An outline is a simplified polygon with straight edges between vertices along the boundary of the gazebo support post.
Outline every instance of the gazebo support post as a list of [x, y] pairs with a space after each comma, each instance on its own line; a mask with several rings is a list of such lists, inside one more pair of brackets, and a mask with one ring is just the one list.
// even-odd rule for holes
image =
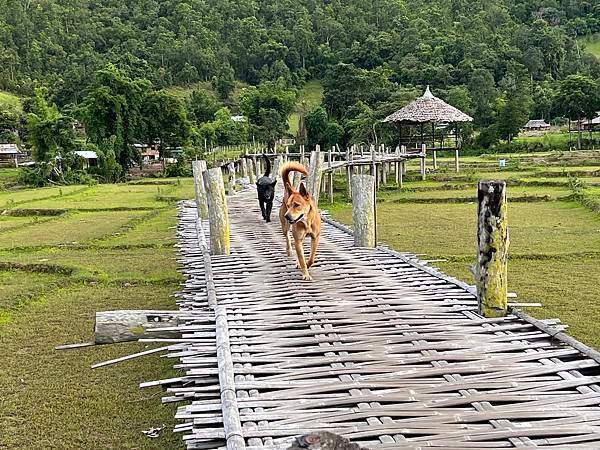
[[459, 126], [457, 122], [455, 125], [455, 172], [459, 174], [459, 143], [458, 145], [459, 139]]
[[420, 159], [420, 168], [422, 182], [426, 180], [426, 144], [423, 143], [421, 146], [422, 157]]

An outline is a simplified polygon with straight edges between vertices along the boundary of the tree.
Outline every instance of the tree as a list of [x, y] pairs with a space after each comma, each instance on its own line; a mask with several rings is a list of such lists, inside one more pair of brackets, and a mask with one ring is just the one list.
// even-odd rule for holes
[[18, 137], [18, 131], [20, 124], [20, 115], [15, 109], [4, 106], [0, 107], [0, 141], [5, 142], [14, 142]]
[[294, 109], [296, 93], [292, 90], [286, 89], [281, 81], [261, 83], [258, 87], [251, 87], [243, 90], [240, 96], [240, 105], [244, 115], [248, 118], [250, 126], [250, 130], [258, 140], [261, 140], [267, 143], [269, 149], [273, 149], [276, 140], [284, 136], [288, 129], [288, 117]]
[[307, 143], [312, 149], [317, 144], [321, 144], [324, 148], [328, 148], [340, 142], [344, 134], [344, 129], [336, 122], [329, 119], [324, 108], [320, 106], [316, 106], [305, 116], [305, 122], [307, 133]]
[[526, 68], [522, 65], [512, 61], [508, 66], [507, 71], [500, 84], [503, 91], [503, 96], [498, 115], [497, 124], [498, 132], [501, 138], [508, 140], [509, 146], [512, 141], [513, 137], [517, 135], [522, 127], [526, 124], [530, 113], [532, 104], [531, 81]]
[[187, 108], [191, 119], [197, 123], [203, 123], [212, 121], [216, 112], [219, 108], [219, 104], [213, 96], [205, 90], [193, 90], [187, 101]]
[[228, 108], [224, 107], [218, 110], [215, 114], [215, 119], [212, 123], [214, 128], [216, 143], [219, 145], [235, 145], [247, 142], [248, 134], [247, 125], [245, 121], [234, 121]]
[[[577, 120], [580, 125], [582, 118], [591, 118], [600, 108], [600, 88], [597, 82], [587, 76], [576, 74], [567, 77], [558, 83], [554, 100], [555, 110], [570, 120]], [[578, 149], [581, 149], [581, 126], [578, 125]]]
[[233, 68], [228, 64], [221, 67], [217, 75], [213, 77], [212, 82], [212, 86], [222, 100], [226, 100], [235, 87], [235, 74]]
[[488, 70], [482, 69], [477, 69], [472, 75], [469, 84], [469, 90], [473, 103], [474, 108], [473, 112], [474, 124], [477, 126], [487, 126], [493, 121], [494, 115], [494, 106], [496, 102], [497, 93], [493, 76]]
[[163, 90], [152, 92], [145, 97], [141, 112], [145, 121], [145, 129], [146, 143], [151, 144], [158, 141], [159, 145], [159, 151], [162, 157], [168, 156], [168, 148], [183, 147], [189, 142], [191, 134], [190, 124], [187, 118], [187, 113], [183, 103], [179, 98]]
[[143, 79], [132, 79], [112, 64], [96, 73], [95, 80], [92, 88], [84, 100], [80, 111], [88, 136], [92, 142], [98, 145], [114, 137], [114, 150], [117, 160], [125, 171], [140, 159], [138, 152], [134, 149], [133, 144], [143, 137], [145, 121], [142, 112], [142, 107], [150, 86], [149, 80]]

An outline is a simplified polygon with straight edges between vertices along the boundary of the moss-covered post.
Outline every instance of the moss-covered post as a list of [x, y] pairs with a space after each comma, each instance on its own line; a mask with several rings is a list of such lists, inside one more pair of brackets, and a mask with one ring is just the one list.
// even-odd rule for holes
[[507, 314], [507, 259], [509, 243], [509, 237], [507, 219], [506, 183], [502, 181], [479, 181], [478, 186], [477, 256], [477, 258], [473, 271], [475, 278], [480, 313], [485, 317], [501, 317]]
[[227, 166], [228, 172], [228, 182], [227, 187], [228, 185], [227, 195], [233, 195], [235, 192], [235, 168], [234, 163], [230, 162]]
[[193, 175], [194, 181], [195, 195], [199, 218], [200, 216], [203, 220], [208, 218], [208, 209], [207, 204], [206, 193], [203, 182], [202, 173], [207, 170], [207, 166], [206, 161], [202, 160], [197, 160], [192, 162]]
[[228, 255], [230, 252], [230, 234], [228, 210], [222, 171], [221, 168], [213, 168], [203, 173], [203, 179], [207, 197], [210, 233], [211, 255]]
[[354, 236], [354, 245], [358, 247], [376, 247], [375, 197], [375, 176], [371, 175], [360, 175], [356, 174], [352, 176], [352, 212]]
[[314, 199], [316, 204], [318, 204], [319, 200], [321, 182], [322, 174], [322, 168], [324, 161], [324, 156], [321, 152], [318, 144], [315, 151], [311, 152], [309, 168], [308, 167], [307, 188], [308, 192], [312, 195]]

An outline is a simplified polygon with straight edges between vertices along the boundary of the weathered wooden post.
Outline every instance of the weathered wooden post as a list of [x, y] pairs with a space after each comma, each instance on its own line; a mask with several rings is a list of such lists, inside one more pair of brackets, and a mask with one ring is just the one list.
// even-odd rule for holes
[[[406, 175], [407, 171], [406, 164], [406, 160], [403, 160], [401, 164], [401, 170], [403, 175]], [[406, 148], [407, 147], [403, 145], [399, 148], [401, 148], [401, 152], [402, 154], [406, 154], [407, 153]]]
[[372, 248], [376, 246], [376, 226], [375, 203], [375, 176], [372, 175], [356, 174], [352, 176], [352, 210], [354, 237], [354, 245], [360, 247], [370, 247]]
[[507, 261], [509, 242], [507, 219], [506, 181], [479, 181], [478, 186], [477, 254], [477, 258], [473, 271], [476, 283], [479, 309], [480, 314], [486, 317], [498, 317], [505, 316], [507, 312]]
[[252, 184], [256, 183], [256, 172], [253, 159], [247, 159], [248, 174], [249, 182]]
[[231, 195], [235, 194], [235, 168], [234, 164], [231, 162], [227, 165], [228, 171], [228, 190], [227, 195]]
[[230, 253], [230, 234], [228, 210], [222, 171], [221, 168], [213, 168], [203, 173], [204, 184], [206, 191], [209, 217], [210, 235], [211, 253], [215, 255], [226, 255]]
[[324, 161], [324, 155], [320, 151], [320, 147], [318, 144], [315, 151], [311, 152], [309, 168], [308, 169], [307, 188], [308, 192], [312, 195], [314, 199], [316, 204], [318, 204], [320, 192], [321, 179], [322, 175], [322, 168]]
[[333, 163], [332, 154], [332, 150], [336, 147], [334, 147], [328, 151], [328, 162], [329, 166], [328, 179], [328, 191], [329, 203], [333, 203], [334, 201], [334, 172], [332, 168], [332, 161]]
[[426, 180], [426, 154], [427, 150], [426, 148], [426, 144], [422, 144], [421, 149], [422, 156], [420, 159], [420, 168], [422, 182]]
[[432, 155], [433, 169], [436, 170], [437, 170], [438, 166], [437, 165], [437, 152], [434, 148], [432, 151]]
[[350, 200], [352, 197], [351, 179], [352, 173], [352, 166], [351, 168], [352, 160], [352, 154], [353, 146], [346, 149], [346, 167], [347, 189], [347, 196]]
[[241, 158], [240, 163], [241, 175], [244, 179], [248, 178], [248, 174], [247, 159], [244, 154]]
[[379, 177], [377, 171], [376, 153], [374, 144], [370, 146], [371, 168], [371, 173], [375, 178], [375, 189], [376, 191], [379, 187]]
[[204, 219], [208, 219], [208, 208], [207, 204], [206, 193], [203, 182], [202, 173], [207, 170], [207, 166], [206, 161], [202, 160], [197, 160], [192, 162], [193, 175], [194, 181], [195, 195], [199, 218]]
[[459, 173], [459, 149], [457, 148], [455, 148], [455, 168], [455, 172], [458, 173]]

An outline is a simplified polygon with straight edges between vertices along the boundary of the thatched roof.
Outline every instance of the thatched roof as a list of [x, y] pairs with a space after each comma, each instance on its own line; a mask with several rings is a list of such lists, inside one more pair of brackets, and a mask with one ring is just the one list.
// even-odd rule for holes
[[529, 120], [525, 126], [523, 127], [526, 129], [548, 128], [551, 126], [542, 119], [539, 120]]
[[433, 95], [428, 86], [423, 96], [418, 98], [404, 107], [385, 118], [383, 122], [422, 123], [445, 123], [470, 122], [473, 120], [471, 117]]

